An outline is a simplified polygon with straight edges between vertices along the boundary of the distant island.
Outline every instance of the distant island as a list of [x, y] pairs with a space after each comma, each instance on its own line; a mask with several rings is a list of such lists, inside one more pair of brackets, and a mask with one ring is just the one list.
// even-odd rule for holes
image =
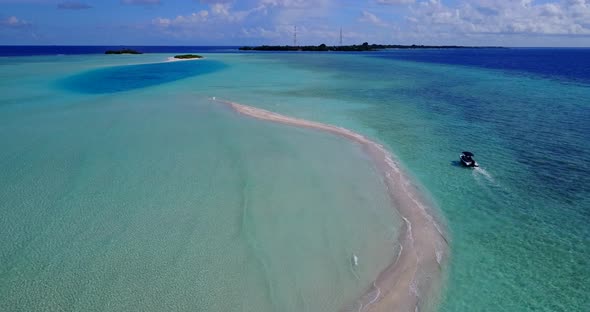
[[120, 50], [108, 50], [104, 53], [107, 54], [141, 54], [143, 53], [135, 50], [129, 49], [122, 49]]
[[356, 52], [375, 51], [387, 49], [466, 49], [489, 48], [502, 48], [500, 47], [479, 47], [463, 46], [447, 45], [441, 46], [419, 45], [394, 45], [372, 44], [366, 42], [360, 45], [330, 46], [323, 44], [316, 46], [272, 46], [266, 45], [254, 47], [250, 47], [248, 46], [239, 48], [239, 50], [246, 51], [349, 51]]
[[203, 58], [203, 56], [192, 54], [186, 54], [182, 55], [177, 55], [173, 57], [176, 59], [199, 59]]

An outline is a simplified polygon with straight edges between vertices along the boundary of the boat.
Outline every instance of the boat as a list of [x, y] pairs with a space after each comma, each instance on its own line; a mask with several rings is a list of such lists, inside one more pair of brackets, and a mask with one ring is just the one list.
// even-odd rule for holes
[[465, 166], [468, 167], [477, 167], [479, 166], [475, 160], [473, 159], [474, 155], [474, 154], [470, 152], [464, 151], [460, 156], [461, 163]]

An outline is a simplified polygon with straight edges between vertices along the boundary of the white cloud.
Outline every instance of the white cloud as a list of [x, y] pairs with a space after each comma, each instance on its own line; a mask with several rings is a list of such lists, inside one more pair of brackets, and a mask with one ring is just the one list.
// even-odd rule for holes
[[[208, 9], [187, 15], [181, 15], [173, 18], [167, 17], [158, 17], [152, 20], [151, 24], [164, 33], [178, 37], [191, 38], [205, 37], [214, 34], [219, 37], [236, 37], [253, 38], [254, 34], [259, 34], [259, 38], [292, 38], [293, 26], [299, 25], [298, 33], [303, 37], [317, 31], [322, 25], [308, 23], [301, 21], [316, 18], [324, 13], [330, 0], [256, 0], [251, 3], [249, 8], [237, 10], [233, 7], [234, 1], [226, 0], [199, 0], [198, 2], [209, 5]], [[306, 31], [313, 28], [314, 31]]]
[[[548, 38], [561, 37], [563, 42], [579, 42], [575, 46], [590, 41], [590, 0], [459, 0], [455, 2], [439, 0], [370, 0], [358, 5], [351, 6], [335, 0], [248, 0], [244, 2], [233, 0], [192, 0], [208, 6], [199, 12], [172, 17], [163, 16], [152, 19], [152, 25], [165, 34], [185, 38], [244, 38], [243, 42], [255, 41], [272, 44], [290, 44], [293, 39], [293, 26], [297, 25], [299, 44], [314, 44], [318, 43], [337, 44], [340, 27], [355, 29], [355, 33], [343, 34], [348, 43], [368, 42], [434, 44], [487, 45], [543, 45], [545, 39], [549, 42], [559, 42]], [[355, 12], [360, 12], [360, 16], [354, 17]], [[237, 41], [231, 40], [225, 42], [232, 43]], [[582, 37], [586, 39], [574, 41]]]
[[309, 8], [322, 5], [325, 1], [319, 0], [314, 1], [310, 0], [261, 0], [259, 4], [266, 7], [272, 7], [295, 8]]
[[186, 26], [190, 27], [196, 25], [201, 24], [207, 21], [209, 17], [209, 11], [203, 10], [196, 13], [193, 13], [189, 15], [184, 16], [180, 15], [172, 19], [159, 17], [153, 20], [152, 19], [152, 24], [160, 27], [167, 28], [171, 27], [180, 28]]
[[362, 11], [361, 16], [359, 19], [360, 22], [370, 23], [371, 24], [382, 27], [386, 27], [390, 25], [387, 23], [383, 21], [378, 17], [374, 14], [367, 11]]
[[[240, 37], [250, 39], [263, 39], [264, 44], [291, 44], [291, 41], [285, 41], [285, 37], [291, 39], [293, 35], [293, 27], [289, 25], [278, 25], [271, 27], [260, 27], [242, 28], [239, 34]], [[337, 45], [340, 32], [339, 29], [325, 25], [327, 26], [310, 28], [304, 26], [298, 27], [298, 35], [303, 38], [305, 38], [305, 44], [316, 45], [323, 43], [329, 45]], [[359, 32], [349, 31], [344, 31], [343, 36], [347, 42], [345, 43], [358, 43], [375, 38], [370, 35], [364, 34]]]
[[590, 35], [590, 4], [585, 0], [567, 0], [558, 2], [538, 3], [532, 0], [521, 0], [517, 1], [503, 0], [484, 0], [464, 1], [456, 7], [445, 6], [440, 0], [429, 0], [418, 4], [412, 8], [412, 14], [407, 18], [414, 25], [414, 29], [423, 32], [440, 32], [453, 33], [457, 35], [464, 34], [505, 34], [554, 35]]
[[227, 17], [230, 16], [230, 12], [229, 12], [231, 7], [229, 3], [215, 3], [211, 5], [211, 12], [214, 14]]
[[[234, 23], [242, 21], [249, 15], [256, 11], [257, 8], [245, 11], [232, 11], [232, 4], [228, 2], [223, 3], [219, 2], [211, 2], [208, 10], [202, 10], [198, 12], [186, 15], [180, 15], [174, 18], [170, 18], [158, 17], [152, 20], [152, 24], [162, 28], [173, 28], [179, 30], [184, 30], [187, 32], [197, 27], [201, 28], [211, 26], [222, 26], [229, 23]], [[223, 30], [219, 27], [216, 31], [219, 32]]]
[[18, 18], [14, 16], [13, 16], [8, 17], [3, 19], [0, 19], [0, 27], [19, 29], [27, 28], [31, 26], [31, 23], [27, 21]]

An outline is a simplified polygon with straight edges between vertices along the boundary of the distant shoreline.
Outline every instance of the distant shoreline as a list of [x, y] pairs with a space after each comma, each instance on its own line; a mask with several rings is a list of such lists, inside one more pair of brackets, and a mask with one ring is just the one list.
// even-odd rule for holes
[[348, 139], [361, 145], [374, 162], [381, 173], [394, 207], [405, 222], [398, 238], [399, 247], [399, 253], [396, 259], [378, 275], [372, 284], [368, 288], [354, 303], [358, 311], [420, 311], [425, 301], [436, 300], [442, 278], [442, 269], [448, 259], [449, 247], [445, 232], [433, 214], [432, 209], [391, 154], [382, 146], [355, 132], [339, 127], [327, 124], [289, 117], [258, 108], [219, 99], [212, 97], [212, 101], [226, 105], [240, 114], [262, 120], [318, 130], [334, 134]]
[[132, 49], [126, 48], [125, 49], [113, 50], [108, 50], [103, 54], [111, 55], [116, 54], [114, 55], [129, 54], [134, 55], [143, 54], [142, 52]]
[[504, 49], [504, 47], [494, 46], [468, 46], [446, 45], [442, 45], [438, 46], [434, 45], [394, 45], [370, 44], [366, 43], [359, 45], [328, 46], [324, 44], [316, 46], [275, 46], [265, 45], [252, 47], [248, 46], [240, 47], [239, 50], [244, 51], [302, 51], [325, 52], [333, 51], [334, 52], [361, 52], [376, 51], [390, 49], [410, 50], [415, 49]]

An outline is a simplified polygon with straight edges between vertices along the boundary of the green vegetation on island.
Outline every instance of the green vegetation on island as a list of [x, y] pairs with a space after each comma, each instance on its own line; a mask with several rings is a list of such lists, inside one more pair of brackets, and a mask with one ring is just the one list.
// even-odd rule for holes
[[500, 48], [498, 47], [480, 47], [462, 46], [448, 45], [440, 46], [418, 45], [394, 45], [372, 44], [366, 42], [361, 45], [330, 46], [323, 44], [316, 46], [270, 46], [266, 45], [254, 47], [248, 47], [248, 46], [239, 48], [239, 50], [248, 51], [349, 51], [356, 52], [375, 51], [387, 49], [463, 49], [470, 48], [468, 49], [485, 48]]
[[135, 50], [129, 49], [122, 49], [120, 50], [108, 50], [104, 53], [107, 54], [141, 54], [143, 53]]
[[186, 54], [182, 55], [177, 55], [173, 57], [176, 59], [199, 59], [203, 58], [203, 56], [192, 54]]

